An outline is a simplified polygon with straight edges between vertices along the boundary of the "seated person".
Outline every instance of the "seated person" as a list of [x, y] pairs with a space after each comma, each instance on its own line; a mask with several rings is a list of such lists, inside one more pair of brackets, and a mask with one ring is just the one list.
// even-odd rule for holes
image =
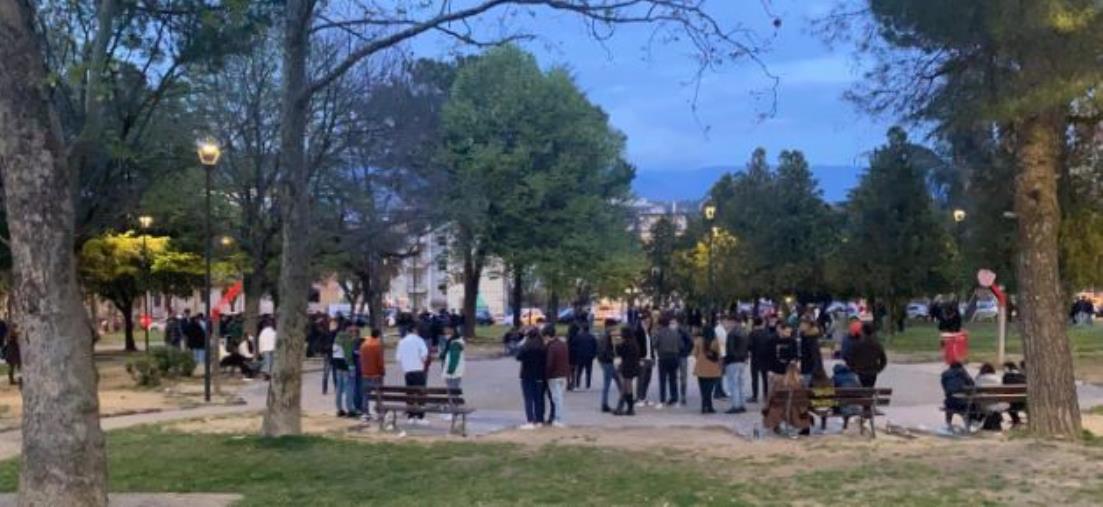
[[[987, 402], [978, 405], [979, 412], [983, 414], [984, 420], [983, 429], [991, 431], [1000, 431], [1002, 428], [1002, 413], [1006, 411], [1010, 408], [1009, 404], [1004, 402]], [[1001, 377], [997, 376], [994, 366], [989, 363], [984, 363], [981, 367], [974, 383], [979, 387], [985, 387], [1002, 386], [1003, 384]]]
[[762, 410], [764, 421], [764, 427], [779, 433], [783, 422], [799, 430], [801, 435], [809, 435], [812, 422], [810, 411], [810, 400], [806, 397], [788, 399], [787, 391], [796, 390], [803, 390], [798, 363], [790, 362], [784, 375], [773, 375], [769, 382], [769, 392]]
[[[1025, 361], [1022, 361], [1018, 367], [1012, 362], [1006, 362], [1004, 365], [1004, 373], [1002, 379], [1002, 385], [1026, 385], [1025, 366]], [[1014, 402], [1009, 405], [1008, 413], [1012, 421], [1013, 428], [1021, 425], [1021, 412], [1026, 411], [1026, 404], [1023, 402]]]
[[252, 378], [260, 371], [260, 365], [253, 350], [251, 340], [247, 339], [242, 339], [232, 351], [227, 353], [224, 347], [220, 347], [223, 351], [223, 356], [219, 363], [221, 368], [238, 368], [244, 378]]
[[[844, 363], [839, 362], [834, 366], [833, 371], [832, 383], [835, 388], [862, 388], [858, 375]], [[843, 405], [836, 408], [836, 413], [841, 416], [847, 417], [860, 416], [863, 408], [859, 405], [849, 404], [851, 405]]]
[[948, 427], [952, 427], [952, 417], [954, 413], [961, 414], [964, 418], [970, 407], [965, 400], [953, 396], [956, 394], [964, 392], [975, 384], [973, 380], [960, 362], [954, 362], [941, 375], [941, 385], [944, 392], [944, 398], [945, 420]]

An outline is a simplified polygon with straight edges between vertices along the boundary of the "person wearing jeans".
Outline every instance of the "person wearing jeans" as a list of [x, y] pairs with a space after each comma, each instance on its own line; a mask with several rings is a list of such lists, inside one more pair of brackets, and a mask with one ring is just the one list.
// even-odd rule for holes
[[601, 403], [601, 409], [603, 413], [610, 413], [612, 410], [608, 403], [610, 386], [616, 385], [618, 392], [622, 390], [616, 370], [614, 361], [615, 357], [615, 351], [613, 341], [613, 335], [616, 323], [615, 320], [607, 319], [604, 326], [606, 330], [598, 344], [597, 351], [597, 360], [601, 368], [603, 375], [603, 379]]
[[564, 395], [568, 385], [568, 378], [571, 373], [571, 367], [569, 361], [569, 350], [565, 340], [556, 336], [554, 325], [549, 324], [543, 328], [543, 334], [546, 345], [546, 371], [547, 385], [551, 399], [552, 407], [552, 425], [562, 428], [565, 414]]
[[685, 406], [687, 403], [687, 381], [689, 372], [688, 367], [688, 360], [693, 348], [693, 342], [688, 332], [685, 328], [679, 326], [677, 330], [681, 341], [681, 348], [678, 366], [678, 375], [679, 389], [681, 405]]
[[736, 414], [745, 412], [744, 373], [748, 357], [749, 341], [743, 327], [742, 319], [737, 319], [729, 316], [723, 321], [727, 331], [724, 361], [724, 374], [723, 381], [731, 402], [731, 406], [727, 413]]
[[693, 353], [695, 360], [695, 374], [698, 378], [701, 397], [701, 414], [708, 414], [716, 413], [712, 403], [715, 391], [715, 385], [721, 377], [722, 373], [720, 361], [719, 347], [713, 329], [705, 328], [702, 336], [695, 339]]
[[334, 342], [332, 349], [332, 353], [330, 361], [332, 369], [337, 372], [335, 379], [334, 389], [334, 394], [337, 413], [337, 417], [344, 417], [356, 411], [352, 401], [351, 386], [349, 380], [349, 364], [345, 357], [344, 351], [340, 342]]
[[665, 404], [675, 404], [679, 401], [677, 379], [681, 349], [681, 338], [676, 327], [670, 327], [671, 320], [670, 316], [662, 316], [659, 322], [660, 326], [654, 335], [654, 347], [659, 363], [659, 380], [660, 402], [656, 407], [660, 408]]
[[637, 392], [636, 401], [645, 406], [650, 405], [647, 396], [654, 367], [654, 359], [655, 357], [653, 348], [651, 323], [649, 318], [643, 318], [634, 331], [640, 356], [639, 373], [636, 379], [637, 386]]
[[378, 329], [372, 329], [369, 337], [360, 345], [360, 373], [362, 377], [362, 407], [365, 421], [371, 421], [372, 405], [372, 398], [375, 392], [382, 384], [385, 373], [384, 350], [382, 340], [382, 332]]
[[520, 371], [520, 377], [526, 421], [519, 429], [532, 430], [543, 423], [544, 413], [544, 397], [547, 354], [538, 331], [532, 328], [527, 334], [526, 338], [517, 353], [516, 358], [521, 364]]

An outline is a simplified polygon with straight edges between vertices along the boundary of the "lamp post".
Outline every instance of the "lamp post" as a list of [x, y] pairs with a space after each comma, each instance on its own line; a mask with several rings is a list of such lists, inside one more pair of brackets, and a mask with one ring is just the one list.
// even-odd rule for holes
[[205, 168], [205, 221], [204, 232], [205, 254], [205, 285], [204, 292], [205, 318], [207, 322], [205, 328], [204, 355], [204, 400], [209, 403], [211, 399], [211, 341], [213, 322], [211, 318], [211, 264], [212, 254], [211, 221], [211, 176], [221, 154], [220, 146], [212, 140], [208, 139], [199, 142], [197, 146], [197, 152], [200, 162]]
[[143, 305], [145, 317], [142, 321], [144, 332], [145, 351], [148, 356], [150, 350], [149, 335], [149, 329], [152, 322], [152, 315], [150, 308], [149, 280], [151, 273], [151, 267], [148, 252], [147, 244], [148, 230], [153, 224], [153, 217], [146, 215], [138, 216], [139, 225], [143, 231], [142, 240], [143, 274], [145, 278], [145, 293], [143, 299]]
[[708, 275], [708, 317], [710, 326], [715, 325], [715, 303], [714, 280], [713, 245], [715, 236], [717, 231], [717, 227], [713, 225], [716, 212], [715, 204], [709, 203], [704, 208], [704, 214], [706, 222], [710, 227], [708, 233]]

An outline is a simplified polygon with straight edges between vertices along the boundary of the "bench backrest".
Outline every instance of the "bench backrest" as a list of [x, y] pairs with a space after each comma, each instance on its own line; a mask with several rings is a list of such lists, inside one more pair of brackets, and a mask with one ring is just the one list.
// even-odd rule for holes
[[1028, 386], [1020, 384], [1014, 385], [988, 386], [970, 386], [966, 388], [964, 392], [968, 394], [975, 395], [1026, 395]]
[[892, 388], [840, 388], [826, 387], [809, 389], [805, 388], [792, 390], [778, 390], [771, 400], [771, 405], [780, 407], [793, 403], [809, 403], [814, 408], [828, 408], [843, 405], [854, 405], [867, 407], [877, 405], [889, 405], [892, 393]]
[[459, 406], [464, 404], [462, 389], [452, 389], [444, 387], [418, 387], [396, 386], [381, 386], [375, 390], [375, 396], [377, 403], [389, 402], [426, 404], [453, 405]]

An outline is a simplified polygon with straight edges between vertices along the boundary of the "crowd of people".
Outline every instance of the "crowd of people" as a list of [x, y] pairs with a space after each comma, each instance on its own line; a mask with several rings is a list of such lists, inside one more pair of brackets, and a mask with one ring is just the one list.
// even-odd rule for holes
[[[749, 404], [760, 404], [766, 428], [777, 430], [783, 421], [806, 431], [811, 426], [801, 417], [769, 413], [771, 395], [787, 389], [828, 385], [838, 387], [873, 387], [888, 361], [873, 325], [856, 319], [837, 316], [823, 319], [813, 311], [792, 313], [786, 320], [775, 314], [753, 317], [738, 313], [722, 315], [713, 327], [692, 312], [636, 311], [631, 322], [621, 326], [614, 320], [606, 320], [600, 339], [593, 335], [586, 314], [570, 325], [566, 336], [559, 336], [554, 325], [540, 322], [532, 326], [514, 327], [503, 338], [506, 351], [520, 361], [520, 380], [526, 421], [520, 429], [530, 430], [543, 425], [566, 426], [565, 392], [589, 389], [593, 361], [597, 361], [602, 377], [600, 411], [617, 416], [636, 416], [639, 406], [657, 410], [688, 403], [687, 379], [696, 376], [702, 414], [717, 413], [716, 400], [728, 400], [727, 415], [747, 412]], [[837, 326], [834, 319], [844, 318], [845, 332], [838, 337], [833, 353], [842, 361], [833, 368], [833, 377], [825, 371], [821, 338]], [[745, 377], [751, 376], [749, 396]], [[657, 369], [657, 387], [651, 387]]]
[[944, 402], [946, 425], [952, 428], [952, 417], [956, 414], [966, 417], [972, 418], [974, 422], [980, 422], [983, 430], [998, 431], [1003, 430], [1003, 416], [1006, 412], [1014, 428], [1022, 423], [1022, 413], [1026, 411], [1025, 403], [987, 402], [970, 404], [966, 399], [956, 396], [965, 392], [973, 386], [980, 387], [1026, 385], [1026, 365], [1024, 360], [1018, 364], [1011, 362], [1004, 363], [1002, 376], [997, 374], [996, 368], [990, 363], [983, 363], [975, 377], [971, 377], [961, 362], [952, 362], [941, 375], [941, 384], [945, 398]]

